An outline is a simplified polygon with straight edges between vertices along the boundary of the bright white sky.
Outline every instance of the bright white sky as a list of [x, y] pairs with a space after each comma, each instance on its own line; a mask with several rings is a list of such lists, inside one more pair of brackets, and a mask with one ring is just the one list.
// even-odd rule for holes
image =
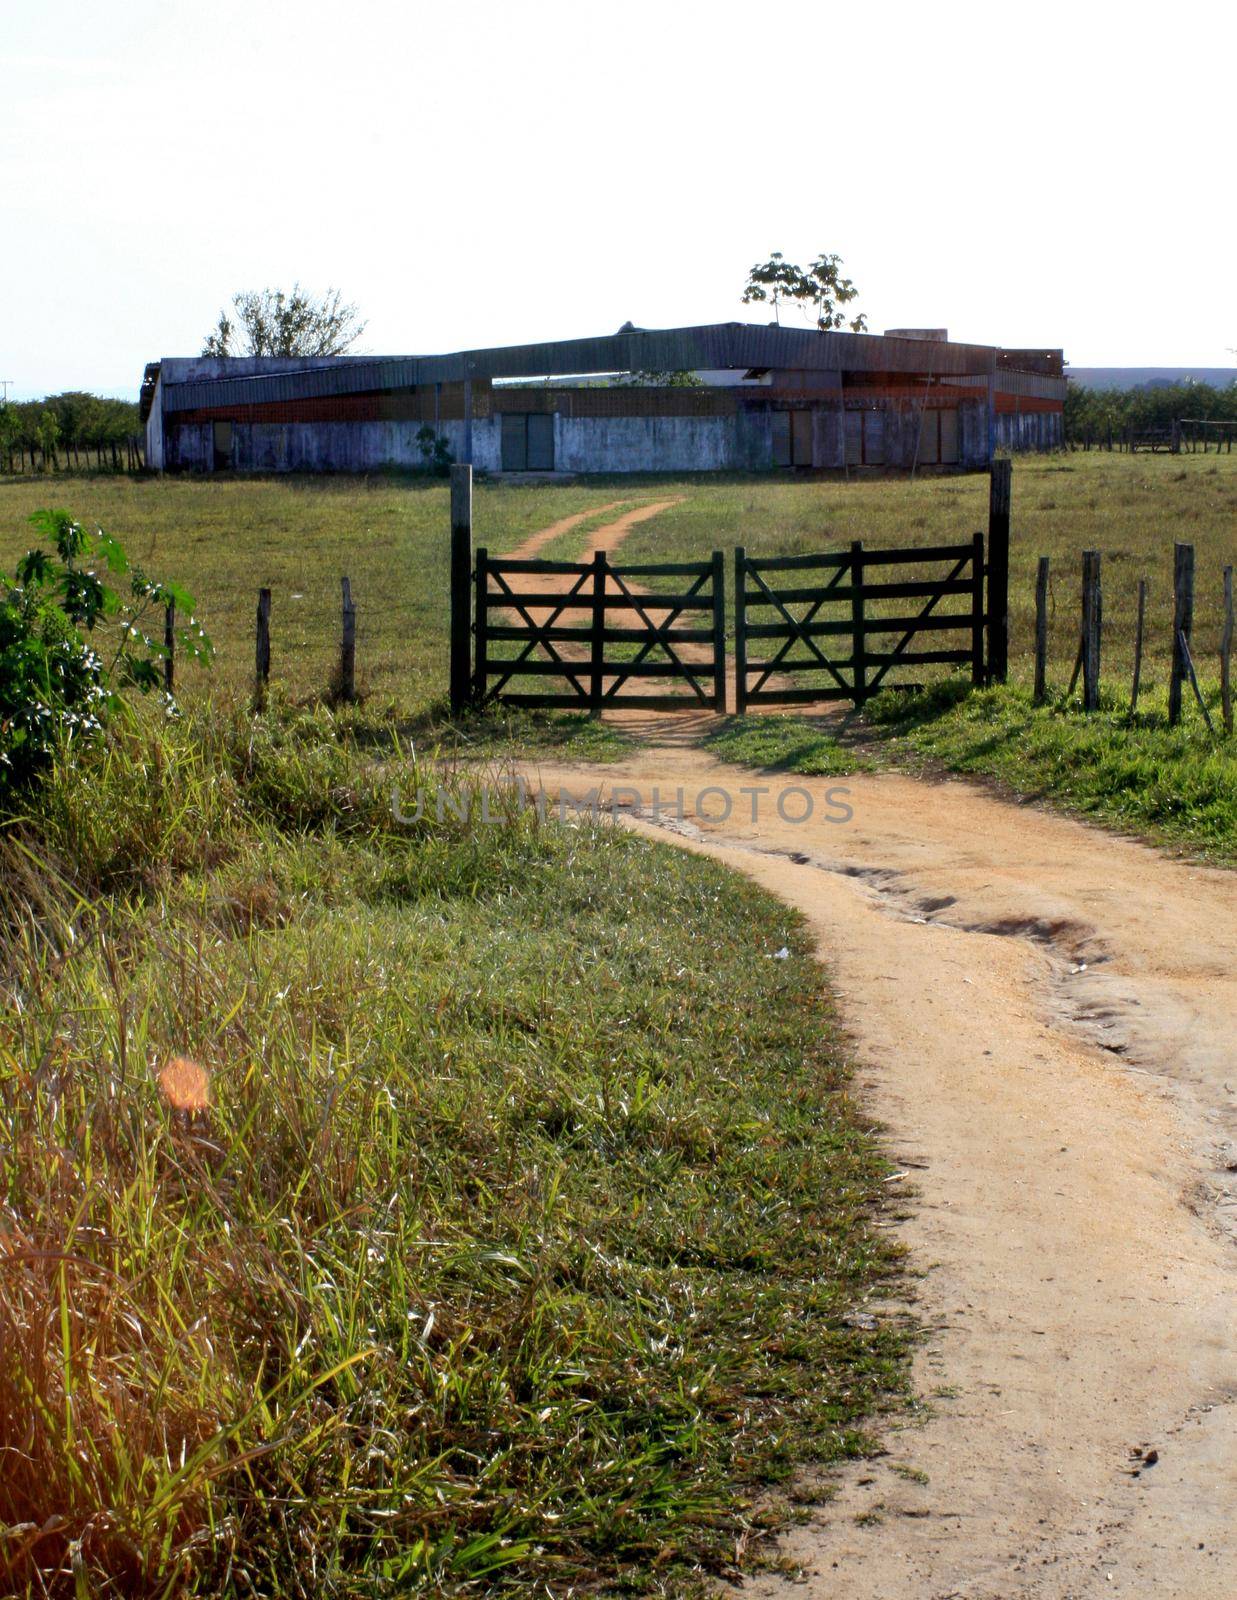
[[0, 192], [3, 196], [0, 371], [18, 397], [71, 388], [133, 393], [146, 359], [194, 352], [234, 289], [270, 285], [339, 286], [369, 319], [362, 351], [413, 353], [614, 331], [627, 319], [649, 327], [760, 317], [738, 302], [747, 267], [776, 248], [801, 261], [824, 249], [841, 254], [872, 326], [948, 326], [952, 337], [1009, 345], [1062, 345], [1075, 365], [1234, 365], [1237, 328], [1232, 120], [1237, 9], [1229, 0], [1198, 0], [1176, 11], [1141, 2], [929, 3], [764, 8], [722, 0], [471, 0], [468, 4], [378, 0], [0, 1]]

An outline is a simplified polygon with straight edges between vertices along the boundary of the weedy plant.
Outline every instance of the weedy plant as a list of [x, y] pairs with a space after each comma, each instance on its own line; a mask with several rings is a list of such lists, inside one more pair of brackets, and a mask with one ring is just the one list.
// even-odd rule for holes
[[[846, 1071], [809, 937], [789, 910], [716, 865], [605, 827], [548, 823], [490, 772], [490, 823], [465, 804], [460, 773], [345, 742], [346, 719], [211, 709], [171, 720], [138, 711], [91, 742], [54, 750], [27, 813], [0, 837], [0, 1592], [35, 1594], [361, 1596], [596, 1589], [685, 1592], [787, 1516], [775, 1486], [802, 1461], [862, 1450], [862, 1420], [903, 1388], [906, 1333], [891, 1317], [857, 1329], [846, 1316], [896, 1274], [897, 1258], [871, 1220], [888, 1172], [846, 1096]], [[458, 802], [402, 825], [390, 801], [442, 787]]]
[[[209, 659], [211, 642], [196, 620], [191, 596], [177, 584], [153, 580], [139, 567], [131, 566], [122, 544], [99, 529], [91, 533], [65, 510], [41, 510], [28, 519], [53, 548], [33, 547], [18, 561], [14, 579], [0, 579], [0, 790], [23, 784], [48, 763], [57, 746], [94, 738], [122, 704], [125, 690], [158, 691], [166, 645], [146, 632], [152, 614], [174, 604], [181, 621], [177, 636], [182, 654], [197, 660]], [[127, 578], [126, 589], [115, 588], [108, 578]], [[167, 710], [175, 712], [175, 702], [166, 696]]]

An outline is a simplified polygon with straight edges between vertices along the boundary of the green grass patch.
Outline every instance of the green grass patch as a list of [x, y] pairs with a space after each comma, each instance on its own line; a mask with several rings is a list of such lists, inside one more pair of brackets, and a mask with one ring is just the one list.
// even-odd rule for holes
[[779, 1523], [767, 1492], [804, 1460], [828, 1461], [863, 1449], [865, 1420], [905, 1391], [906, 1334], [891, 1322], [855, 1329], [845, 1314], [897, 1278], [897, 1256], [873, 1220], [887, 1169], [852, 1103], [830, 1000], [799, 916], [720, 865], [610, 828], [547, 824], [494, 786], [497, 825], [484, 823], [449, 764], [374, 756], [324, 714], [284, 718], [209, 711], [164, 728], [138, 718], [50, 777], [29, 820], [9, 823], [0, 842], [0, 1162], [5, 1270], [0, 1276], [0, 1565], [14, 1590], [361, 1595], [563, 1591], [597, 1584], [680, 1592], [703, 1573], [731, 1570], [739, 1528]]
[[720, 759], [761, 770], [790, 772], [806, 775], [839, 776], [865, 769], [870, 764], [839, 742], [834, 735], [807, 719], [798, 716], [766, 715], [731, 717], [715, 731], [707, 735], [704, 742]]
[[[8, 571], [33, 541], [27, 516], [47, 504], [65, 505], [81, 520], [121, 537], [133, 561], [181, 581], [192, 594], [218, 651], [211, 680], [185, 670], [177, 679], [182, 698], [198, 702], [209, 693], [244, 694], [252, 684], [255, 611], [259, 586], [272, 588], [272, 685], [298, 703], [327, 697], [339, 662], [341, 575], [349, 575], [357, 613], [357, 683], [373, 711], [420, 717], [447, 689], [449, 626], [449, 489], [445, 482], [382, 476], [260, 479], [175, 477], [134, 479], [61, 475], [49, 480], [0, 479], [0, 565]], [[620, 497], [613, 490], [581, 484], [524, 484], [509, 479], [477, 483], [474, 493], [474, 538], [494, 554], [506, 553], [530, 535], [567, 516], [586, 512]], [[596, 516], [563, 540], [582, 547]]]
[[[349, 574], [358, 613], [357, 679], [373, 714], [421, 718], [446, 693], [449, 556], [448, 487], [441, 481], [391, 478], [119, 478], [61, 475], [48, 479], [0, 478], [0, 565], [9, 570], [31, 542], [28, 514], [53, 502], [121, 537], [135, 562], [182, 581], [193, 594], [218, 651], [212, 682], [217, 690], [243, 694], [251, 682], [257, 588], [273, 589], [273, 684], [288, 697], [302, 703], [328, 695], [337, 665], [341, 574]], [[1051, 682], [1063, 685], [1077, 649], [1081, 550], [1096, 547], [1104, 556], [1105, 672], [1125, 674], [1130, 665], [1138, 579], [1150, 579], [1144, 683], [1166, 682], [1171, 643], [1172, 541], [1187, 538], [1197, 546], [1197, 588], [1194, 642], [1199, 675], [1213, 682], [1222, 621], [1221, 567], [1237, 558], [1237, 457], [1091, 454], [1016, 458], [1014, 469], [1011, 560], [1011, 670], [1016, 681], [1029, 684], [1032, 668], [1035, 567], [1041, 553], [1054, 564], [1049, 638]], [[817, 479], [772, 473], [678, 476], [622, 475], [524, 484], [513, 478], [476, 482], [474, 540], [498, 555], [564, 517], [584, 513], [587, 520], [550, 543], [544, 554], [572, 560], [588, 550], [590, 532], [637, 503], [682, 495], [681, 502], [634, 527], [622, 547], [620, 561], [697, 560], [742, 543], [757, 557], [840, 549], [856, 537], [878, 546], [966, 541], [986, 525], [987, 479], [983, 473]], [[187, 671], [179, 682], [189, 700], [208, 691]]]
[[[1084, 716], [1078, 703], [1060, 698], [1037, 708], [1024, 688], [1011, 687], [972, 692], [956, 681], [918, 695], [885, 695], [868, 704], [867, 719], [913, 754], [957, 771], [993, 777], [1023, 793], [1135, 832], [1229, 862], [1237, 861], [1237, 743], [1208, 735], [1194, 706], [1188, 706], [1182, 726], [1169, 728], [1161, 697], [1152, 696], [1132, 724], [1123, 698], [1105, 692], [1099, 713]], [[1212, 704], [1212, 717], [1219, 725], [1219, 706]]]

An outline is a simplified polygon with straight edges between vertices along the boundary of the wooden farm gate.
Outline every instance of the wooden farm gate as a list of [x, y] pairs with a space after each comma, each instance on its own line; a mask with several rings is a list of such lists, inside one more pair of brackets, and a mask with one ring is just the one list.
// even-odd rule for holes
[[[498, 701], [511, 706], [599, 710], [621, 706], [649, 709], [678, 709], [695, 704], [725, 710], [725, 584], [722, 552], [698, 562], [613, 565], [602, 551], [586, 562], [490, 557], [485, 549], [477, 549], [474, 571], [472, 702], [478, 705]], [[645, 582], [671, 583], [674, 592], [649, 592]]]
[[841, 553], [755, 559], [740, 548], [735, 551], [736, 659], [736, 709], [740, 714], [753, 705], [848, 700], [859, 706], [884, 688], [913, 686], [890, 675], [902, 668], [924, 665], [969, 666], [974, 684], [987, 682], [990, 663], [985, 659], [984, 536], [978, 532], [970, 543], [919, 548], [867, 549], [860, 540]]

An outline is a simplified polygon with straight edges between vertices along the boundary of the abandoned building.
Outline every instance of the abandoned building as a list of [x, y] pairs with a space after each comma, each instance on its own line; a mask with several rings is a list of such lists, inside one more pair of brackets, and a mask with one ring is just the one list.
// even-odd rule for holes
[[141, 396], [149, 466], [162, 470], [273, 472], [362, 471], [421, 467], [441, 439], [453, 458], [487, 471], [579, 473], [940, 466], [983, 468], [998, 448], [1019, 451], [1060, 447], [1065, 383], [1061, 350], [1011, 350], [949, 341], [944, 330], [892, 330], [883, 336], [733, 323], [665, 330], [627, 329], [611, 336], [418, 357], [166, 358], [147, 366]]

